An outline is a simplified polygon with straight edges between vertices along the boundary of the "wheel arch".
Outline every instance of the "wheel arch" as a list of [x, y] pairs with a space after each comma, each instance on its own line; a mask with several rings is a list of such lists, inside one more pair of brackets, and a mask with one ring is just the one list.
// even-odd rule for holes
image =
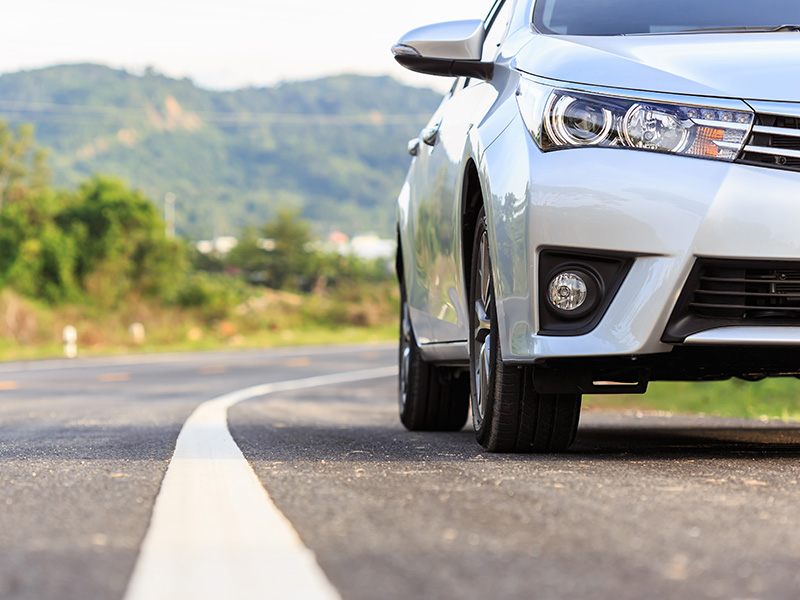
[[532, 266], [536, 258], [531, 252], [531, 219], [528, 186], [520, 185], [520, 178], [529, 177], [521, 157], [514, 157], [521, 166], [518, 171], [499, 161], [508, 151], [507, 143], [500, 146], [494, 145], [480, 155], [480, 162], [471, 158], [467, 161], [463, 176], [461, 216], [463, 274], [465, 298], [469, 298], [471, 258], [474, 244], [475, 222], [482, 207], [485, 212], [495, 292], [498, 305], [498, 335], [504, 356], [513, 356], [518, 353], [513, 349], [515, 337], [527, 339], [535, 332], [533, 299], [536, 292]]
[[404, 272], [402, 250], [402, 241], [400, 233], [399, 223], [396, 227], [396, 246], [395, 269], [395, 273], [401, 288], [405, 286], [404, 278]]
[[484, 194], [478, 169], [473, 159], [469, 159], [465, 167], [461, 198], [461, 211], [462, 265], [463, 271], [462, 275], [465, 289], [465, 297], [469, 297], [470, 273], [476, 222], [481, 209], [484, 205]]

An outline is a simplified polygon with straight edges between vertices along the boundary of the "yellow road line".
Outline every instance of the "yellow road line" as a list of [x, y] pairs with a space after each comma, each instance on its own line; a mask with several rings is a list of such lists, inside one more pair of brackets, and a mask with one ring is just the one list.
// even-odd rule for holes
[[286, 360], [284, 364], [287, 367], [301, 367], [310, 365], [311, 361], [309, 357], [297, 357], [295, 358], [291, 358]]
[[119, 382], [129, 381], [131, 378], [131, 373], [109, 373], [107, 374], [102, 374], [97, 377], [98, 382], [106, 383]]
[[203, 375], [219, 374], [227, 372], [227, 366], [221, 365], [208, 365], [210, 366], [205, 366], [200, 369], [200, 374]]

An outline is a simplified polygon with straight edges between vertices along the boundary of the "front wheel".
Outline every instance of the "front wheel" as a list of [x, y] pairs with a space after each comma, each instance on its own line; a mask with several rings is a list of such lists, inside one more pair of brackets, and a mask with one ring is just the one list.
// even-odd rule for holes
[[506, 364], [502, 358], [498, 333], [497, 311], [485, 213], [482, 208], [475, 228], [469, 292], [470, 320], [470, 377], [473, 421], [477, 439], [484, 449], [491, 452], [563, 452], [574, 440], [577, 430], [580, 411], [581, 398], [580, 394], [538, 394], [533, 387], [533, 366]]

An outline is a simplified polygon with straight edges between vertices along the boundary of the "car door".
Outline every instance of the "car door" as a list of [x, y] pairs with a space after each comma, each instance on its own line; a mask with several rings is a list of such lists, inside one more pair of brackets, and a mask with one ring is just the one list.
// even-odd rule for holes
[[[414, 277], [409, 290], [409, 300], [415, 332], [419, 343], [466, 341], [468, 328], [460, 237], [461, 196], [465, 162], [470, 156], [470, 133], [490, 108], [497, 96], [497, 91], [490, 82], [459, 77], [420, 136], [419, 152], [408, 184], [409, 202], [409, 240], [412, 245]], [[487, 34], [483, 52], [484, 60], [494, 61], [511, 16], [513, 0], [498, 0], [486, 20]]]

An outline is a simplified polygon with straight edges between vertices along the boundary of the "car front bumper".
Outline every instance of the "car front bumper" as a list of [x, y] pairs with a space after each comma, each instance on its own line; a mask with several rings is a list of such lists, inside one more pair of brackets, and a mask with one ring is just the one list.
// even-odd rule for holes
[[[696, 258], [800, 260], [800, 173], [694, 158], [615, 148], [584, 148], [544, 153], [534, 143], [520, 118], [516, 118], [484, 152], [481, 162], [487, 204], [503, 358], [509, 362], [534, 362], [553, 358], [633, 356], [670, 352], [675, 344], [662, 342], [665, 329]], [[581, 335], [545, 335], [540, 332], [538, 262], [542, 249], [620, 253], [633, 257], [633, 264], [599, 323], [590, 331]], [[716, 328], [685, 339], [683, 344], [726, 345], [800, 345], [800, 327], [738, 327], [736, 332]]]

